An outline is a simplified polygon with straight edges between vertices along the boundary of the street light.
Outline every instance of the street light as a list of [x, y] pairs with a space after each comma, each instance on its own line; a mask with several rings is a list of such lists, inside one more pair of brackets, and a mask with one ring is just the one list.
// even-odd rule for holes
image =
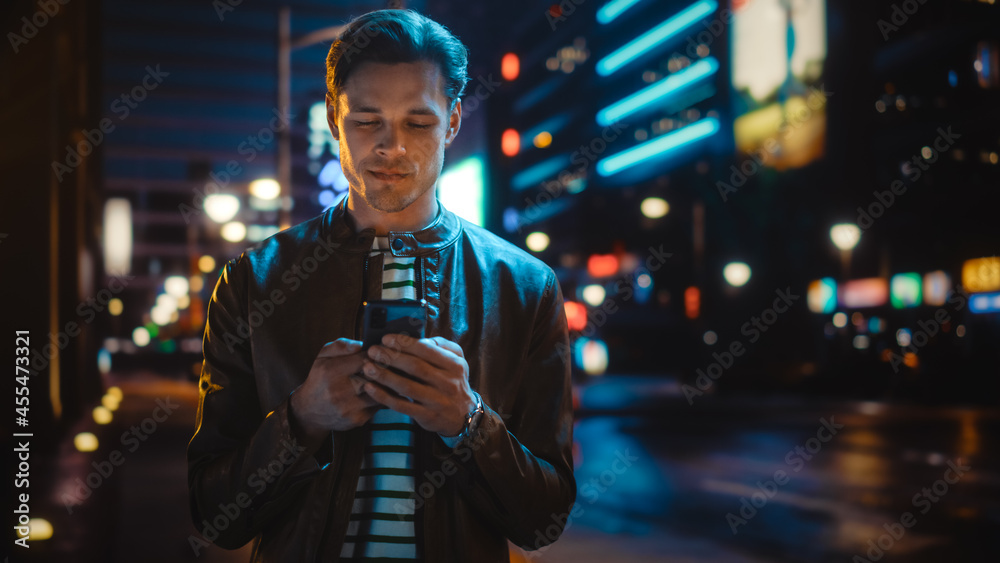
[[179, 298], [184, 295], [188, 294], [189, 290], [189, 281], [187, 277], [178, 275], [166, 277], [164, 285], [165, 289], [165, 293], [175, 298]]
[[249, 186], [249, 190], [252, 195], [262, 200], [274, 200], [280, 195], [281, 187], [276, 180], [268, 178], [263, 178], [252, 181]]
[[237, 221], [232, 221], [222, 226], [221, 230], [221, 234], [224, 239], [230, 242], [234, 242], [234, 243], [242, 241], [246, 236], [247, 230], [244, 223]]
[[830, 231], [830, 236], [835, 246], [843, 251], [849, 251], [853, 249], [859, 241], [861, 233], [857, 225], [849, 223], [835, 224]]
[[670, 209], [669, 203], [664, 199], [657, 197], [648, 197], [641, 202], [640, 209], [643, 215], [649, 218], [654, 219], [660, 218], [666, 215]]
[[861, 231], [857, 225], [852, 223], [843, 223], [833, 225], [830, 231], [830, 237], [836, 247], [841, 250], [842, 268], [842, 278], [845, 282], [849, 277], [850, 263], [852, 250], [858, 243], [861, 235]]
[[109, 275], [118, 275], [130, 272], [133, 240], [133, 221], [130, 200], [123, 198], [112, 198], [106, 201], [104, 211], [104, 230], [103, 237], [105, 272]]
[[239, 212], [240, 206], [240, 201], [236, 196], [229, 194], [211, 194], [204, 199], [204, 208], [209, 217], [214, 221], [221, 224], [230, 221]]
[[741, 287], [747, 283], [751, 276], [751, 269], [746, 263], [740, 262], [731, 262], [724, 267], [723, 271], [723, 275], [728, 284], [734, 287]]
[[526, 246], [531, 250], [535, 252], [542, 252], [550, 245], [550, 238], [545, 232], [531, 232], [526, 238]]

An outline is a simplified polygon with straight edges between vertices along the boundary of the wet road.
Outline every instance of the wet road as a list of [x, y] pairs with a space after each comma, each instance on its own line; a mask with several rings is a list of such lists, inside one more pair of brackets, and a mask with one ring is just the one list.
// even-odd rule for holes
[[692, 406], [667, 379], [609, 378], [583, 390], [583, 413], [577, 425], [579, 494], [576, 515], [566, 537], [535, 559], [548, 562], [603, 560], [597, 554], [623, 561], [1000, 561], [995, 532], [1000, 531], [1000, 465], [997, 461], [1000, 438], [1000, 411], [991, 410], [788, 399], [728, 399], [696, 397]]

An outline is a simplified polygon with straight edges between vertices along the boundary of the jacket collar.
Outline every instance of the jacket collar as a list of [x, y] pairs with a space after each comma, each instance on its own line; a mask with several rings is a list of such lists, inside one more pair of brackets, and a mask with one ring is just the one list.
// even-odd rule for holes
[[[405, 257], [419, 256], [435, 252], [454, 243], [462, 233], [462, 223], [455, 214], [446, 209], [438, 200], [438, 212], [434, 220], [426, 227], [418, 231], [390, 231], [388, 238], [390, 250], [394, 256]], [[376, 230], [369, 228], [358, 231], [356, 224], [347, 210], [347, 196], [339, 204], [327, 210], [323, 222], [324, 237], [330, 237], [334, 242], [339, 244], [341, 250], [360, 253], [370, 251]]]

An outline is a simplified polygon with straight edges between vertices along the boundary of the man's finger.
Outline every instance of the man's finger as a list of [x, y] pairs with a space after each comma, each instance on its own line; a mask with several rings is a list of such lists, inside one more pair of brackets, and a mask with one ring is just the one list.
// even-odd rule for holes
[[[400, 354], [409, 354], [417, 357], [438, 368], [446, 369], [454, 365], [460, 357], [464, 359], [464, 354], [456, 354], [451, 347], [446, 348], [431, 338], [415, 339], [403, 339], [391, 334], [383, 337], [381, 349], [369, 348], [369, 357], [375, 357], [371, 354], [386, 353], [390, 358]], [[456, 347], [461, 351], [457, 344], [450, 343]], [[451, 342], [442, 338], [442, 342]]]
[[427, 385], [410, 378], [413, 376], [406, 376], [395, 373], [389, 369], [378, 365], [373, 362], [367, 362], [365, 368], [365, 374], [369, 381], [378, 383], [379, 385], [392, 391], [399, 395], [403, 396], [422, 403], [425, 401], [427, 393], [430, 389]]
[[360, 374], [355, 374], [349, 377], [358, 399], [364, 403], [366, 409], [371, 409], [372, 407], [381, 408], [382, 405], [375, 400], [365, 392], [364, 387], [365, 383], [371, 382], [367, 378]]
[[418, 404], [410, 401], [402, 397], [395, 396], [384, 388], [372, 382], [367, 382], [364, 387], [366, 393], [373, 399], [379, 403], [399, 413], [411, 416], [420, 414], [422, 407]]
[[447, 368], [440, 368], [415, 355], [400, 352], [394, 353], [380, 353], [381, 348], [372, 348], [378, 351], [369, 355], [369, 363], [381, 368], [389, 367], [391, 372], [397, 370], [404, 372], [408, 377], [410, 381], [417, 380], [422, 384], [436, 386], [435, 380], [439, 379], [436, 372], [444, 372]]
[[355, 394], [361, 396], [364, 392], [363, 386], [368, 380], [361, 375], [356, 373], [349, 376], [349, 380], [354, 390]]
[[317, 357], [338, 357], [348, 355], [360, 351], [363, 342], [346, 338], [339, 338], [339, 339], [326, 343], [318, 353]]
[[362, 385], [362, 392], [358, 397], [365, 405], [364, 409], [371, 412], [369, 414], [373, 414], [379, 409], [383, 406], [365, 392]]
[[430, 338], [430, 340], [440, 347], [450, 351], [460, 357], [464, 358], [464, 352], [460, 345], [441, 336], [435, 336]]

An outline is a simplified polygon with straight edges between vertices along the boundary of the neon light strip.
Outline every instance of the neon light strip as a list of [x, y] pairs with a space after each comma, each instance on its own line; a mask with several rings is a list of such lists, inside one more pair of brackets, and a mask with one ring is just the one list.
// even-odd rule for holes
[[599, 161], [597, 165], [597, 172], [602, 176], [609, 176], [653, 158], [661, 157], [680, 148], [708, 137], [719, 131], [720, 127], [719, 121], [715, 118], [705, 118], [695, 123], [656, 138]]
[[527, 146], [531, 146], [535, 136], [544, 131], [556, 136], [558, 132], [571, 122], [572, 117], [571, 112], [564, 112], [564, 113], [554, 116], [527, 130], [522, 135], [523, 144]]
[[549, 177], [568, 167], [571, 162], [570, 155], [567, 153], [554, 156], [519, 172], [512, 177], [511, 184], [515, 190], [522, 190], [531, 187], [540, 183]]
[[718, 6], [716, 0], [701, 0], [621, 47], [599, 61], [596, 66], [597, 73], [602, 76], [608, 76], [637, 58], [682, 32], [716, 10]]
[[714, 57], [707, 57], [690, 66], [628, 96], [599, 111], [596, 118], [599, 125], [607, 126], [652, 104], [659, 102], [666, 102], [668, 97], [679, 93], [687, 87], [704, 78], [715, 74], [719, 68], [719, 63]]
[[640, 0], [612, 0], [600, 8], [597, 13], [597, 21], [601, 24], [608, 24], [634, 5]]

